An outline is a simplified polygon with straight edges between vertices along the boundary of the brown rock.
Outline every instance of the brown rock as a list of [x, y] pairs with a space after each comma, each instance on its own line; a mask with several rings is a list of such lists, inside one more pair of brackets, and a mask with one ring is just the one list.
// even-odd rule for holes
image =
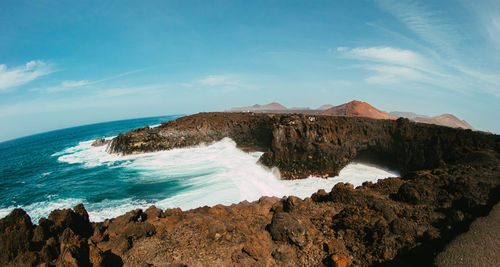
[[269, 226], [269, 231], [273, 240], [278, 241], [288, 242], [296, 245], [300, 248], [304, 248], [311, 240], [310, 234], [308, 230], [296, 219], [288, 213], [284, 212], [275, 213]]
[[336, 255], [331, 255], [329, 258], [331, 265], [331, 266], [338, 267], [346, 267], [351, 264], [351, 260], [350, 259], [347, 255], [343, 254], [334, 254]]
[[13, 260], [18, 255], [28, 251], [30, 249], [30, 245], [33, 233], [33, 226], [29, 217], [23, 209], [15, 209], [4, 218], [0, 220], [0, 264], [5, 264], [8, 262]]

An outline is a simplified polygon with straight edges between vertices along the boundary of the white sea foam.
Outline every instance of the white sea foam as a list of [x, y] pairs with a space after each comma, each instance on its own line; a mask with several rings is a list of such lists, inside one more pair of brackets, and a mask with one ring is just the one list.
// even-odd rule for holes
[[[253, 201], [263, 196], [278, 196], [293, 195], [304, 198], [321, 189], [328, 191], [338, 182], [348, 182], [356, 186], [361, 185], [365, 180], [374, 182], [382, 178], [399, 176], [398, 173], [378, 167], [359, 163], [351, 163], [344, 168], [338, 176], [325, 179], [316, 177], [297, 180], [280, 180], [275, 173], [257, 163], [258, 159], [263, 153], [246, 153], [236, 148], [235, 142], [227, 138], [213, 144], [137, 155], [123, 156], [107, 154], [105, 146], [95, 147], [91, 146], [93, 140], [82, 142], [75, 146], [54, 154], [61, 163], [80, 164], [85, 168], [90, 168], [103, 165], [115, 168], [125, 168], [138, 174], [131, 178], [123, 178], [133, 183], [140, 184], [152, 184], [170, 181], [174, 181], [187, 188], [170, 197], [150, 202], [135, 199], [107, 200], [96, 203], [84, 203], [92, 221], [101, 221], [107, 218], [115, 217], [136, 208], [146, 208], [153, 204], [162, 209], [178, 207], [185, 210], [207, 205], [211, 206], [219, 204], [228, 205], [246, 200]], [[50, 211], [56, 208], [68, 208], [78, 203], [79, 199], [70, 199], [37, 203], [24, 207], [30, 215], [35, 218], [48, 215]], [[0, 217], [4, 217], [11, 208], [0, 210]]]

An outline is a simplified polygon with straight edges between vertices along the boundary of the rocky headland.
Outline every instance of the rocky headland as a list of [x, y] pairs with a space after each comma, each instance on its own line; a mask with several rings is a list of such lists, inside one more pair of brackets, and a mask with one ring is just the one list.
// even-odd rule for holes
[[116, 218], [97, 223], [90, 222], [83, 204], [67, 210], [56, 210], [35, 225], [23, 210], [17, 209], [0, 221], [0, 264], [10, 266], [248, 266], [433, 266], [436, 255], [459, 234], [466, 231], [475, 218], [486, 215], [500, 199], [500, 136], [467, 130], [411, 122], [406, 119], [388, 120], [296, 114], [201, 113], [175, 120], [154, 128], [147, 127], [118, 135], [108, 146], [110, 153], [134, 154], [195, 145], [217, 141], [225, 137], [231, 137], [241, 149], [262, 151], [261, 164], [270, 167], [278, 167], [284, 179], [302, 178], [312, 175], [333, 176], [350, 161], [361, 160], [390, 166], [401, 171], [401, 177], [389, 178], [355, 188], [348, 184], [338, 184], [329, 192], [321, 190], [304, 200], [291, 196], [282, 198], [262, 197], [258, 202], [244, 202], [228, 206], [203, 207], [187, 211], [176, 209], [161, 210], [152, 206], [146, 210], [135, 210]]
[[279, 168], [283, 179], [304, 178], [310, 176], [334, 176], [352, 160], [364, 160], [394, 168], [404, 174], [409, 171], [434, 168], [457, 162], [470, 152], [495, 147], [498, 140], [497, 136], [468, 130], [463, 130], [422, 123], [414, 123], [402, 118], [395, 120], [379, 120], [357, 117], [296, 114], [230, 113], [219, 113], [204, 113], [183, 117], [154, 128], [147, 127], [121, 134], [114, 138], [109, 147], [109, 153], [131, 154], [151, 152], [214, 142], [229, 136], [242, 150], [255, 150], [265, 152], [259, 160], [264, 166]]

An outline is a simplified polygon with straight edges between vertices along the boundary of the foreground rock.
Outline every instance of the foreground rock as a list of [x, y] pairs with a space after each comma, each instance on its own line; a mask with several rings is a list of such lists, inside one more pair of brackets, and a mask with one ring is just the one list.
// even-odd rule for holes
[[493, 204], [498, 202], [500, 189], [499, 163], [497, 155], [484, 155], [489, 161], [477, 162], [414, 172], [402, 178], [389, 178], [374, 184], [368, 182], [355, 190], [350, 184], [338, 184], [329, 192], [321, 191], [304, 200], [294, 197], [276, 198], [264, 197], [253, 203], [244, 202], [230, 206], [204, 207], [188, 211], [177, 209], [162, 210], [152, 207], [145, 211], [137, 210], [101, 223], [89, 223], [87, 213], [80, 204], [72, 210], [53, 211], [47, 220], [42, 218], [36, 227], [23, 210], [15, 210], [0, 222], [0, 265], [11, 266], [32, 266], [43, 263], [61, 266], [282, 266], [431, 266], [435, 255], [452, 239], [465, 230], [476, 217], [486, 215]]
[[500, 225], [497, 223], [500, 222], [500, 202], [493, 207], [488, 216], [480, 218], [474, 221], [470, 227], [469, 231], [459, 236], [446, 246], [443, 252], [438, 255], [435, 262], [437, 266], [500, 266], [500, 257], [499, 253], [500, 249], [500, 241], [498, 238], [500, 235]]
[[487, 149], [499, 149], [500, 136], [440, 126], [416, 123], [401, 118], [397, 120], [378, 120], [366, 118], [322, 116], [295, 114], [214, 113], [201, 113], [184, 117], [163, 124], [155, 128], [146, 127], [118, 135], [109, 146], [110, 153], [133, 154], [190, 146], [218, 141], [225, 137], [232, 138], [240, 148], [247, 150], [258, 150], [264, 152], [259, 161], [269, 167], [278, 167], [284, 179], [304, 178], [310, 176], [334, 176], [352, 160], [365, 160], [395, 168], [404, 174], [411, 171], [434, 168], [458, 163], [467, 155], [473, 151]]
[[[230, 206], [204, 207], [188, 211], [178, 209], [160, 210], [152, 206], [145, 211], [138, 209], [102, 223], [90, 223], [84, 205], [78, 205], [72, 210], [56, 210], [34, 225], [24, 210], [16, 209], [0, 221], [0, 265], [7, 266], [236, 266], [428, 266], [433, 264], [435, 256], [455, 237], [466, 230], [475, 218], [486, 215], [500, 199], [500, 144], [498, 136], [435, 126], [415, 124], [406, 120], [382, 121], [354, 118], [311, 118], [296, 115], [200, 114], [163, 124], [159, 129], [143, 128], [117, 137], [112, 145], [123, 152], [136, 153], [189, 145], [212, 141], [228, 136], [245, 148], [268, 148], [264, 161], [280, 163], [279, 167], [291, 174], [290, 162], [309, 172], [316, 170], [306, 162], [311, 160], [316, 164], [340, 166], [365, 151], [379, 156], [389, 153], [385, 159], [404, 171], [402, 177], [385, 179], [356, 188], [348, 184], [337, 184], [329, 193], [322, 190], [303, 200], [292, 196], [281, 199], [266, 197], [252, 203], [244, 202]], [[324, 141], [319, 141], [312, 133], [321, 133]]]

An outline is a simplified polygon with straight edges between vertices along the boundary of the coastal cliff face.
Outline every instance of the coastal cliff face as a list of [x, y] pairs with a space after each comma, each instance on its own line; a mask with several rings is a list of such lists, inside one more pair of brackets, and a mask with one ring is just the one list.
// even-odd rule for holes
[[89, 222], [88, 215], [82, 204], [71, 209], [56, 210], [35, 225], [23, 210], [17, 208], [0, 221], [0, 266], [286, 266], [428, 266], [433, 264], [434, 258], [450, 240], [466, 229], [475, 218], [487, 215], [492, 206], [500, 201], [500, 136], [437, 126], [412, 123], [407, 120], [388, 121], [357, 118], [287, 115], [204, 113], [178, 119], [156, 128], [143, 128], [117, 136], [110, 145], [110, 152], [130, 154], [194, 145], [230, 137], [242, 148], [265, 151], [260, 161], [268, 166], [278, 166], [286, 178], [302, 177], [312, 174], [333, 174], [352, 159], [373, 161], [377, 158], [402, 170], [402, 176], [364, 184], [356, 189], [348, 184], [338, 184], [329, 192], [322, 190], [305, 199], [289, 196], [281, 199], [265, 197], [253, 203], [244, 202], [228, 206], [203, 207], [187, 211], [176, 209], [160, 210], [153, 206], [144, 211], [139, 209], [100, 223]]
[[310, 176], [334, 176], [352, 160], [364, 160], [389, 166], [398, 170], [403, 174], [409, 171], [434, 168], [457, 162], [470, 152], [488, 147], [493, 148], [500, 142], [499, 136], [433, 125], [414, 123], [406, 119], [390, 120], [377, 120], [365, 118], [341, 117], [295, 114], [214, 113], [201, 113], [165, 123], [155, 128], [143, 128], [121, 134], [114, 138], [109, 148], [109, 153], [134, 154], [190, 146], [218, 141], [225, 137], [232, 138], [240, 148], [247, 150], [258, 150], [264, 152], [259, 162], [269, 167], [278, 167], [283, 179], [304, 178]]

